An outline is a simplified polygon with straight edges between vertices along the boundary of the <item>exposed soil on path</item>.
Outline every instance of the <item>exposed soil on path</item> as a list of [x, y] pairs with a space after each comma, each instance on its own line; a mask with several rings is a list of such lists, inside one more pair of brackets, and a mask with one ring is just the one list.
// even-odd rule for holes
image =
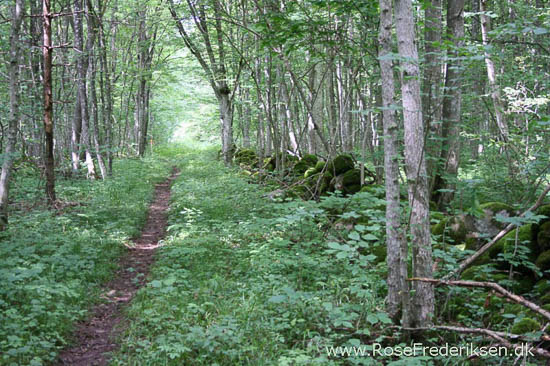
[[139, 288], [145, 285], [150, 267], [154, 260], [154, 253], [165, 233], [167, 218], [166, 212], [169, 205], [171, 183], [179, 173], [175, 167], [171, 176], [155, 187], [154, 199], [149, 208], [147, 220], [141, 235], [138, 239], [133, 240], [133, 244], [121, 258], [118, 270], [111, 281], [104, 286], [103, 293], [106, 302], [92, 308], [90, 317], [85, 321], [76, 325], [74, 346], [61, 352], [56, 365], [86, 366], [91, 365], [107, 365], [110, 352], [114, 351], [117, 347], [115, 340], [121, 329], [120, 323], [123, 319], [122, 309], [129, 303]]

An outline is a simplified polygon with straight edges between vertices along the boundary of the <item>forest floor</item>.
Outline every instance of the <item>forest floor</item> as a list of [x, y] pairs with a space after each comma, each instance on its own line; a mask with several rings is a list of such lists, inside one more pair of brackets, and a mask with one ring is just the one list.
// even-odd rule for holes
[[132, 240], [132, 245], [128, 246], [127, 251], [121, 258], [118, 269], [111, 280], [105, 285], [101, 297], [107, 301], [93, 307], [88, 319], [76, 325], [74, 334], [75, 344], [69, 348], [61, 352], [59, 358], [59, 365], [83, 366], [88, 365], [107, 365], [109, 356], [117, 347], [116, 338], [124, 326], [122, 310], [132, 299], [139, 288], [145, 285], [150, 267], [154, 260], [154, 254], [166, 232], [167, 216], [167, 211], [170, 201], [170, 190], [173, 180], [177, 178], [179, 171], [175, 166], [171, 176], [161, 183], [155, 184], [154, 199], [149, 208], [145, 225], [139, 238]]

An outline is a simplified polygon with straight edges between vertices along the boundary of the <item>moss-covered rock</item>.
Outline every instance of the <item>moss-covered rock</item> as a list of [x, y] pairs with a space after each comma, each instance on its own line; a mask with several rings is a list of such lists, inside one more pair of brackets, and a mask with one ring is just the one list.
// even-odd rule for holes
[[274, 157], [266, 157], [265, 159], [264, 157], [264, 162], [263, 169], [265, 169], [269, 171], [274, 171], [276, 168], [276, 158]]
[[487, 203], [481, 204], [480, 207], [483, 211], [487, 211], [491, 213], [493, 215], [497, 215], [495, 214], [505, 212], [510, 215], [514, 215], [515, 213], [515, 209], [511, 206], [507, 204], [500, 202], [489, 202]]
[[476, 259], [472, 264], [473, 265], [479, 266], [490, 263], [492, 261], [487, 252], [485, 252], [485, 253]]
[[306, 162], [311, 167], [315, 167], [319, 159], [316, 155], [310, 154], [306, 154], [299, 160]]
[[306, 154], [297, 162], [296, 163], [293, 168], [294, 173], [299, 174], [305, 174], [305, 172], [311, 168], [314, 168], [317, 162], [318, 162], [318, 158], [314, 155], [310, 154]]
[[353, 194], [359, 192], [361, 188], [361, 174], [359, 169], [352, 169], [343, 174], [343, 178], [342, 182], [344, 187], [344, 194]]
[[536, 266], [543, 271], [550, 270], [550, 249], [546, 251], [542, 252], [537, 258], [535, 262]]
[[294, 163], [298, 162], [300, 160], [299, 157], [298, 157], [294, 155], [286, 155], [286, 161]]
[[354, 194], [360, 191], [361, 187], [360, 182], [360, 173], [359, 169], [352, 169], [341, 175], [334, 177], [331, 182], [331, 189], [340, 191], [346, 195]]
[[303, 161], [299, 161], [294, 165], [293, 170], [293, 172], [298, 175], [303, 175], [310, 167], [307, 162]]
[[308, 168], [305, 172], [304, 174], [304, 178], [307, 178], [317, 173], [318, 173], [313, 166], [312, 168]]
[[[263, 168], [269, 171], [274, 171], [276, 168], [276, 162], [277, 158], [281, 161], [283, 157], [282, 153], [277, 153], [271, 157], [266, 157], [264, 160], [264, 164]], [[285, 168], [293, 167], [298, 160], [298, 158], [292, 155], [285, 154], [284, 159], [285, 159]]]
[[306, 178], [305, 185], [308, 187], [307, 196], [302, 198], [309, 200], [317, 198], [322, 195], [326, 193], [329, 189], [332, 178], [333, 178], [331, 172], [326, 172], [322, 174], [320, 173], [316, 173], [309, 175]]
[[540, 222], [540, 223], [548, 221], [550, 221], [550, 204], [540, 206], [536, 211], [537, 216], [538, 215], [543, 215], [547, 217]]
[[537, 331], [541, 329], [541, 324], [537, 321], [531, 318], [524, 318], [519, 321], [512, 326], [511, 332], [515, 334], [523, 334]]
[[441, 235], [445, 232], [447, 224], [451, 218], [452, 217], [446, 217], [442, 219], [437, 224], [432, 227], [431, 232], [432, 234], [437, 235]]
[[325, 168], [326, 164], [326, 162], [322, 160], [320, 160], [315, 164], [315, 168], [314, 166], [316, 172], [320, 172]]
[[353, 160], [351, 156], [347, 154], [342, 154], [335, 157], [335, 158], [328, 162], [327, 166], [327, 170], [335, 176], [340, 175], [354, 168], [354, 164]]
[[440, 239], [444, 237], [446, 242], [450, 237], [452, 244], [458, 245], [464, 243], [466, 239], [469, 232], [467, 228], [467, 224], [465, 220], [465, 217], [461, 215], [462, 216], [444, 217], [439, 223], [433, 226], [432, 230], [432, 234], [441, 236]]
[[257, 164], [258, 162], [258, 158], [255, 151], [251, 149], [246, 149], [242, 148], [244, 149], [237, 149], [234, 156], [234, 160], [237, 164], [241, 165], [245, 165], [249, 167], [251, 167]]
[[541, 252], [548, 250], [550, 250], [550, 221], [548, 221], [541, 224], [538, 228], [538, 232], [536, 233], [537, 237], [537, 244]]
[[[514, 229], [507, 234], [494, 244], [489, 250], [489, 256], [493, 259], [497, 258], [498, 254], [503, 253], [513, 253], [515, 249], [516, 243], [516, 231], [519, 229]], [[533, 237], [531, 224], [520, 226], [517, 236], [518, 245], [525, 246], [529, 249], [531, 258], [533, 261], [538, 253], [538, 247]]]

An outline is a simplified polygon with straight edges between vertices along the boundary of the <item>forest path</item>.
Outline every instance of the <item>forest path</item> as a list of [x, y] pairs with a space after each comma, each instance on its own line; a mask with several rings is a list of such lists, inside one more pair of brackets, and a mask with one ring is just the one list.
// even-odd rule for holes
[[169, 206], [172, 182], [179, 176], [179, 170], [174, 166], [171, 176], [163, 182], [156, 185], [153, 202], [150, 204], [146, 223], [139, 238], [133, 240], [133, 245], [121, 259], [118, 270], [111, 281], [105, 285], [102, 297], [107, 301], [94, 307], [91, 311], [91, 315], [87, 320], [76, 325], [75, 336], [75, 345], [61, 352], [57, 365], [83, 366], [88, 365], [107, 365], [110, 353], [118, 347], [114, 340], [121, 330], [119, 325], [123, 319], [122, 308], [130, 302], [137, 291], [146, 284], [150, 266], [154, 260], [155, 250], [160, 246], [159, 241], [165, 236], [167, 220], [167, 210]]

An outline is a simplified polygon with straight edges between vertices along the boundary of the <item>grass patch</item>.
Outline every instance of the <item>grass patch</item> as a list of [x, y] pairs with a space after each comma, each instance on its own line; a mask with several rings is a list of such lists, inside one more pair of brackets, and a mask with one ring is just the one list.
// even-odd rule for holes
[[[127, 312], [131, 323], [123, 337], [122, 347], [113, 360], [114, 365], [227, 365], [240, 364], [253, 365], [340, 364], [337, 359], [327, 357], [325, 347], [357, 344], [371, 338], [371, 330], [389, 321], [382, 310], [385, 289], [373, 257], [337, 250], [330, 246], [330, 236], [324, 227], [333, 204], [319, 205], [313, 202], [298, 202], [275, 203], [261, 197], [265, 192], [257, 185], [250, 184], [236, 171], [224, 168], [215, 158], [215, 150], [204, 150], [187, 154], [181, 164], [182, 173], [173, 188], [167, 245], [159, 250], [148, 286], [140, 290]], [[377, 364], [370, 359], [352, 357], [347, 360], [359, 364]]]
[[[39, 209], [21, 211], [11, 216], [9, 230], [0, 234], [0, 318], [0, 365], [42, 365], [54, 360], [59, 350], [68, 344], [71, 330], [75, 321], [84, 318], [91, 303], [98, 301], [98, 289], [111, 275], [116, 268], [117, 258], [123, 253], [124, 242], [137, 235], [145, 221], [148, 206], [155, 183], [164, 179], [168, 174], [170, 164], [149, 158], [142, 160], [125, 160], [116, 162], [114, 170], [115, 176], [107, 181], [65, 180], [59, 179], [56, 186], [59, 200], [69, 204], [59, 212], [54, 213]], [[13, 199], [24, 207], [32, 207], [33, 192], [40, 184], [37, 176], [31, 170], [14, 177]]]

